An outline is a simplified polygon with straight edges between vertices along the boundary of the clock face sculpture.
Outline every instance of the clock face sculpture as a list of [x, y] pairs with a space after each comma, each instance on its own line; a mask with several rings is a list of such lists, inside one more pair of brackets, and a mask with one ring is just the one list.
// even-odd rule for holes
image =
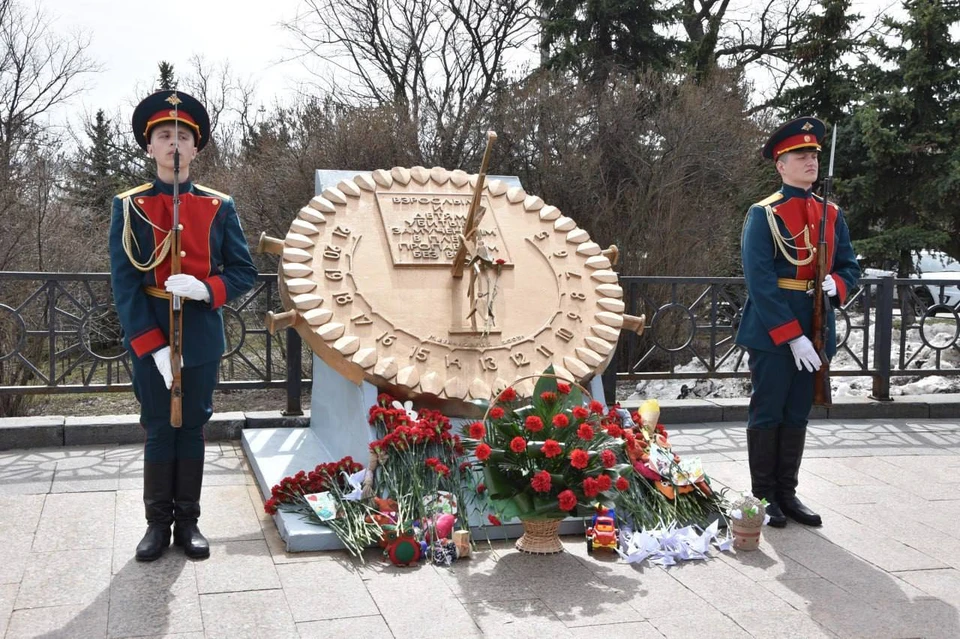
[[[403, 399], [427, 396], [444, 408], [474, 399], [485, 399], [519, 379], [538, 375], [551, 365], [558, 376], [584, 382], [603, 369], [612, 356], [624, 322], [622, 291], [609, 259], [576, 223], [540, 198], [497, 180], [485, 180], [479, 202], [482, 208], [470, 228], [465, 228], [478, 177], [458, 170], [397, 167], [360, 174], [323, 191], [300, 210], [285, 238], [264, 249], [281, 255], [279, 274], [281, 296], [286, 312], [270, 317], [271, 329], [292, 325], [326, 363], [352, 381], [366, 380]], [[462, 275], [453, 273], [461, 242], [469, 246], [469, 263], [461, 256]], [[532, 391], [533, 380], [518, 382], [519, 390]]]

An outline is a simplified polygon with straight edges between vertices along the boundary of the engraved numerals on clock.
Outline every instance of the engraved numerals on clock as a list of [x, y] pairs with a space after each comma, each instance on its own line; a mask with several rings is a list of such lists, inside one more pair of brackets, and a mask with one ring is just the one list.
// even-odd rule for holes
[[397, 340], [397, 336], [393, 334], [388, 331], [384, 331], [381, 335], [377, 337], [375, 341], [384, 347], [389, 347], [393, 345]]
[[515, 366], [518, 368], [531, 365], [531, 361], [528, 359], [526, 354], [522, 352], [515, 352], [510, 355], [510, 359]]
[[359, 314], [352, 316], [351, 320], [355, 325], [360, 326], [369, 325], [373, 323], [373, 320], [368, 317], [365, 313], [359, 313]]
[[495, 371], [499, 369], [499, 365], [497, 359], [492, 356], [480, 355], [479, 362], [480, 366], [483, 371]]

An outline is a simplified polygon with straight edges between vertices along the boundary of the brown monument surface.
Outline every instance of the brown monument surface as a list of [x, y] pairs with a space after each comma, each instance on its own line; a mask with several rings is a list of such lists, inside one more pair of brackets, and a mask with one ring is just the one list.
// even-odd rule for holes
[[[464, 414], [464, 401], [487, 398], [522, 377], [537, 374], [552, 365], [558, 375], [582, 383], [603, 370], [611, 358], [622, 328], [642, 331], [643, 319], [624, 315], [622, 291], [608, 255], [576, 222], [538, 197], [500, 182], [457, 170], [397, 167], [358, 175], [325, 190], [301, 209], [283, 240], [261, 237], [261, 250], [281, 255], [279, 282], [285, 312], [267, 316], [270, 331], [292, 325], [326, 363], [356, 384], [365, 379], [400, 398], [418, 398], [442, 407], [451, 415]], [[532, 390], [532, 382], [520, 382], [520, 390]], [[458, 270], [457, 252], [464, 256]]]

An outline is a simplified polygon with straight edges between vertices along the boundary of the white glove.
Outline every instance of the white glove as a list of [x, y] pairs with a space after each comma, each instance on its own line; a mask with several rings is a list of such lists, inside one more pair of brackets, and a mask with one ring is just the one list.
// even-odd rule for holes
[[[837, 294], [837, 287], [835, 279], [829, 274], [825, 276], [823, 283], [822, 289], [827, 295], [829, 297], [835, 297]], [[814, 294], [814, 290], [810, 289], [807, 293], [811, 296]]]
[[831, 275], [827, 274], [824, 280], [822, 288], [828, 297], [835, 297], [837, 294], [837, 287], [835, 279]]
[[821, 366], [821, 360], [810, 339], [805, 336], [800, 336], [789, 343], [797, 368], [802, 371], [805, 367], [809, 373], [819, 370]]
[[170, 293], [188, 299], [200, 301], [209, 302], [210, 298], [209, 291], [205, 285], [192, 275], [186, 274], [173, 275], [166, 279], [165, 284], [165, 289]]
[[173, 378], [172, 373], [171, 350], [169, 346], [165, 346], [151, 354], [153, 358], [158, 370], [163, 378], [167, 389], [171, 389]]

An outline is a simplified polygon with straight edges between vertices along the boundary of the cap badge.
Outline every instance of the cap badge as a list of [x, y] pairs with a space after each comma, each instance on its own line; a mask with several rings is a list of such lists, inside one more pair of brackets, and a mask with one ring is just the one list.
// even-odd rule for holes
[[174, 91], [165, 101], [175, 107], [183, 102]]
[[808, 131], [814, 128], [812, 124], [810, 122], [806, 122], [801, 128], [802, 130], [807, 131]]
[[807, 135], [805, 135], [804, 138], [804, 142], [810, 142], [811, 140], [811, 136]]

